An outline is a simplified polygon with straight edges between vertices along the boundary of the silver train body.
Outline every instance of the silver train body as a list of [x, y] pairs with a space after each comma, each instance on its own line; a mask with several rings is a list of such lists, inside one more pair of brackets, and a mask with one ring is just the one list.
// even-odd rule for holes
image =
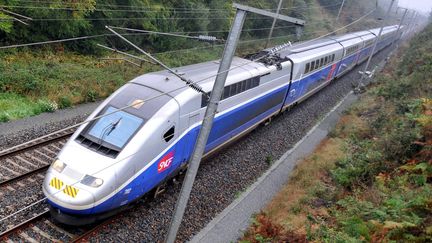
[[[204, 114], [207, 101], [203, 95], [189, 88], [175, 76], [166, 71], [160, 71], [139, 76], [126, 84], [105, 100], [87, 119], [88, 123], [80, 126], [60, 152], [57, 159], [48, 170], [43, 185], [43, 192], [47, 196], [52, 215], [60, 222], [73, 225], [87, 224], [111, 215], [129, 205], [186, 167], [192, 152]], [[256, 62], [237, 57], [233, 60], [232, 67], [238, 67], [230, 71], [206, 149], [206, 154], [210, 153], [248, 132], [268, 119], [302, 101], [357, 65], [367, 59], [379, 30], [371, 30], [330, 37], [310, 42], [295, 44], [279, 54]], [[188, 66], [176, 68], [178, 73], [193, 81], [205, 79], [199, 85], [207, 92], [211, 92], [220, 61], [211, 61]], [[397, 33], [398, 26], [389, 26], [384, 29], [383, 36], [378, 43], [376, 52], [380, 51], [400, 37]], [[266, 54], [269, 50], [265, 50], [255, 56]], [[127, 106], [131, 106], [120, 111], [117, 110]], [[98, 115], [103, 117], [93, 121]]]

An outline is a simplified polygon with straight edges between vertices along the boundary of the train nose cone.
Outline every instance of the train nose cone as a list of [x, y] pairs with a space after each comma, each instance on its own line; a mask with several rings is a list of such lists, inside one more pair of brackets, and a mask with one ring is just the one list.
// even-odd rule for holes
[[94, 195], [83, 186], [79, 182], [79, 180], [73, 179], [65, 176], [59, 173], [47, 172], [43, 185], [43, 191], [45, 195], [49, 200], [65, 209], [73, 210], [84, 210], [93, 207], [95, 201], [94, 199]]

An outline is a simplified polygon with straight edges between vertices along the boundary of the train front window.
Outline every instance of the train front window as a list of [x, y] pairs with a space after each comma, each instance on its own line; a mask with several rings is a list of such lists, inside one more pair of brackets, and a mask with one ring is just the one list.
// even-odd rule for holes
[[143, 119], [128, 113], [124, 111], [119, 111], [115, 108], [110, 106], [99, 116], [103, 116], [103, 117], [94, 122], [86, 133], [86, 137], [92, 140], [93, 142], [106, 147], [110, 147], [112, 149], [122, 149], [125, 145], [136, 132], [143, 123]]

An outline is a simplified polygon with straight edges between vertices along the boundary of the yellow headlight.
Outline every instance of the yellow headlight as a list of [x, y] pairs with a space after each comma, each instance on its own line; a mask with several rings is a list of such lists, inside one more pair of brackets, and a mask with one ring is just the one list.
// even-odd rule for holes
[[66, 164], [61, 161], [57, 159], [52, 165], [52, 168], [58, 172], [60, 173], [65, 169], [66, 165]]
[[102, 180], [104, 179], [94, 177], [89, 175], [85, 175], [85, 176], [81, 181], [82, 184], [96, 188], [102, 185], [104, 181]]

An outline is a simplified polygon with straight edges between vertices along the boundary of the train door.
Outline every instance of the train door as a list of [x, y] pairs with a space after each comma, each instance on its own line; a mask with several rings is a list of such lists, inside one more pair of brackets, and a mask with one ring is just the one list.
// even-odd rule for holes
[[[185, 164], [189, 162], [191, 155], [195, 145], [199, 130], [197, 126], [196, 128], [195, 128], [190, 129], [179, 144], [179, 150], [180, 162], [180, 166], [185, 166]], [[189, 116], [189, 128], [192, 126], [196, 125], [197, 122], [199, 122], [200, 115], [201, 114], [197, 113]]]

